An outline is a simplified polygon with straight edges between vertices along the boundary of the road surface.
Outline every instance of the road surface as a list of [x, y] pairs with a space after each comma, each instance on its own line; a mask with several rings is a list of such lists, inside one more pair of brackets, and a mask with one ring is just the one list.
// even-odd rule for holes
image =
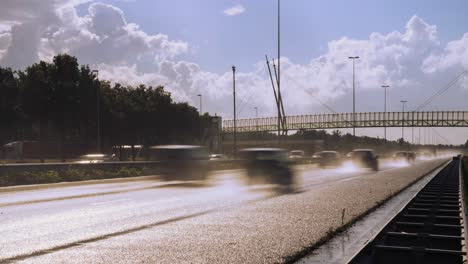
[[296, 192], [288, 194], [278, 192], [274, 186], [262, 186], [248, 187], [243, 184], [243, 170], [216, 171], [208, 184], [176, 182], [164, 182], [153, 179], [96, 184], [90, 184], [21, 191], [0, 191], [0, 262], [51, 263], [126, 263], [131, 262], [156, 263], [269, 263], [282, 262], [315, 243], [330, 231], [349, 221], [435, 167], [443, 162], [439, 160], [396, 169], [392, 164], [383, 165], [380, 172], [346, 170], [346, 168], [321, 170], [311, 165], [295, 167], [297, 177]]

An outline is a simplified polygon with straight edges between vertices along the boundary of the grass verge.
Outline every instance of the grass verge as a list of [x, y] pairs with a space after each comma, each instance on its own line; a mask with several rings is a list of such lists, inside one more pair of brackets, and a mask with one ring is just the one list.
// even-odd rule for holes
[[61, 171], [50, 170], [48, 171], [26, 172], [18, 172], [0, 177], [0, 187], [20, 185], [42, 184], [46, 183], [69, 182], [101, 179], [118, 178], [133, 177], [145, 175], [144, 168], [134, 168], [122, 167], [115, 170], [92, 169], [88, 170], [71, 168]]

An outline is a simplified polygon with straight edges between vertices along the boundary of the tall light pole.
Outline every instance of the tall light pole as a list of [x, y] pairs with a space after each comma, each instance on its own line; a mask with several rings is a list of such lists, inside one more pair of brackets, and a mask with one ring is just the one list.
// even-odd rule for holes
[[404, 119], [405, 111], [405, 103], [408, 103], [406, 102], [408, 101], [404, 100], [399, 101], [402, 103], [402, 110], [403, 114], [402, 125], [402, 137], [404, 143], [404, 125], [405, 117]]
[[254, 107], [255, 111], [256, 125], [258, 131], [258, 107]]
[[200, 115], [203, 115], [202, 106], [202, 95], [200, 94], [196, 95], [199, 97], [199, 107]]
[[418, 143], [418, 145], [421, 145], [421, 127], [419, 127]]
[[387, 88], [389, 88], [389, 85], [383, 85], [380, 87], [384, 88], [384, 137], [385, 141], [387, 139], [386, 134], [386, 113], [387, 109], [386, 111], [387, 97], [386, 99], [387, 92]]
[[277, 15], [277, 20], [278, 24], [277, 28], [278, 32], [278, 51], [277, 49], [278, 55], [278, 74], [277, 78], [278, 88], [278, 93], [280, 93], [280, 0], [278, 0], [277, 9], [278, 14]]
[[358, 57], [360, 56], [352, 56], [347, 58], [352, 59], [353, 63], [353, 136], [355, 136], [355, 60], [360, 58]]
[[[97, 138], [96, 142], [97, 146], [97, 152], [100, 153], [101, 153], [101, 131], [100, 104], [100, 83], [97, 87], [96, 92], [96, 118], [97, 134]], [[98, 75], [99, 71], [97, 70], [93, 70], [90, 72], [96, 74], [96, 78], [98, 78]]]
[[280, 51], [280, 4], [280, 0], [278, 0], [277, 3], [277, 45], [278, 65], [277, 83], [278, 95], [278, 143], [282, 142], [281, 141], [280, 120], [281, 116], [281, 112], [279, 108], [282, 103], [281, 89], [280, 80], [280, 56], [281, 58]]
[[256, 125], [256, 133], [255, 138], [256, 136], [256, 141], [258, 141], [258, 107], [254, 107], [255, 111]]
[[236, 68], [233, 64], [232, 68], [233, 74], [233, 104], [234, 130], [233, 138], [234, 140], [233, 153], [235, 158], [237, 155], [237, 136], [236, 117], [236, 101], [235, 82], [235, 74]]

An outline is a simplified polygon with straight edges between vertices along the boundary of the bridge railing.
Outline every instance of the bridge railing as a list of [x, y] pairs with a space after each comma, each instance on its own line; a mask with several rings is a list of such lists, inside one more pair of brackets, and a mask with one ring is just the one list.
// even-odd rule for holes
[[[356, 113], [353, 120], [353, 113], [342, 113], [322, 114], [308, 115], [286, 116], [286, 125], [288, 130], [313, 129], [327, 129], [352, 128], [354, 122], [354, 127], [400, 127], [404, 126], [417, 127], [468, 127], [468, 111], [432, 111], [428, 112], [372, 112]], [[278, 121], [276, 117], [266, 117], [264, 118], [242, 119], [236, 120], [237, 131], [242, 132], [265, 131], [273, 131], [277, 130], [277, 123]], [[229, 133], [234, 131], [234, 124], [233, 120], [223, 120], [223, 131]]]

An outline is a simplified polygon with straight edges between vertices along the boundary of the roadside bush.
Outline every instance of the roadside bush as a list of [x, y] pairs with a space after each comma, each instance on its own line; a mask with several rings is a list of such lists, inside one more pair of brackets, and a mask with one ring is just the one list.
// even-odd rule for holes
[[143, 169], [133, 168], [121, 167], [117, 172], [117, 177], [133, 177], [138, 176], [143, 174]]
[[93, 179], [99, 179], [114, 178], [114, 173], [111, 171], [107, 171], [98, 169], [94, 169], [90, 171], [89, 172], [90, 178]]
[[44, 172], [25, 172], [14, 174], [9, 177], [11, 183], [17, 185], [26, 184], [54, 183], [62, 181], [62, 179], [58, 173], [57, 171], [46, 171]]
[[140, 176], [145, 174], [145, 170], [142, 168], [134, 168], [122, 167], [117, 170], [112, 170], [94, 169], [90, 170], [82, 169], [69, 168], [63, 171], [25, 172], [14, 173], [12, 174], [0, 176], [0, 186], [28, 185], [32, 184], [53, 183], [66, 181], [71, 182], [97, 179], [120, 178]]
[[79, 181], [88, 180], [92, 179], [91, 175], [86, 170], [74, 169], [70, 168], [62, 173], [62, 176], [65, 181]]

